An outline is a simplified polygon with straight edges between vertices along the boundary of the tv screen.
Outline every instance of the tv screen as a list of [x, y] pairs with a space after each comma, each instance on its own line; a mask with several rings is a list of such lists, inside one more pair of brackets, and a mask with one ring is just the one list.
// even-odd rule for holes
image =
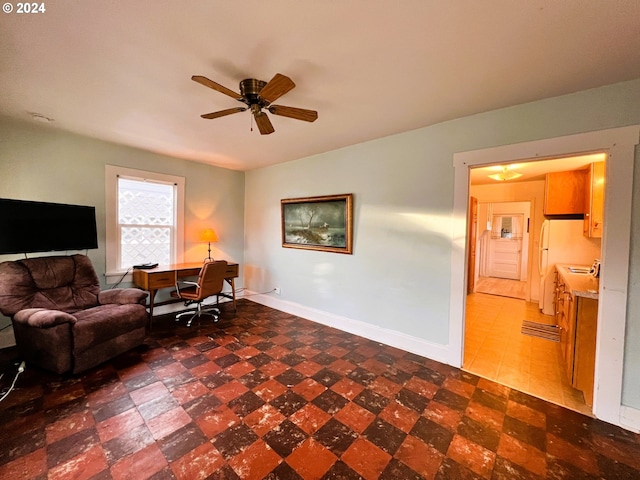
[[18, 200], [0, 198], [0, 254], [8, 254], [38, 252], [93, 249], [98, 248], [95, 211], [95, 207], [87, 206]]

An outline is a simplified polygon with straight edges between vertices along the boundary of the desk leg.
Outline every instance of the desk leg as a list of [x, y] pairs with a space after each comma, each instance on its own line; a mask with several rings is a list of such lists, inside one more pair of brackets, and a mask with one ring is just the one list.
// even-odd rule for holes
[[233, 278], [225, 278], [226, 282], [231, 286], [232, 292], [232, 297], [234, 312], [238, 311], [237, 310], [236, 305], [236, 300], [235, 281], [235, 277], [231, 277]]
[[149, 290], [150, 297], [149, 306], [149, 330], [151, 330], [152, 329], [153, 313], [155, 296], [157, 291], [157, 289], [151, 289], [153, 290]]
[[233, 276], [230, 281], [232, 290], [233, 302], [234, 312], [237, 312], [236, 303], [236, 298], [235, 283], [235, 279]]

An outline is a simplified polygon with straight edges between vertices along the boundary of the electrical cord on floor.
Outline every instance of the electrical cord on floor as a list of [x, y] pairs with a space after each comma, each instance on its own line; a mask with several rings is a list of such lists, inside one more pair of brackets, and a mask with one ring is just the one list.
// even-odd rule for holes
[[[11, 392], [14, 388], [19, 375], [25, 371], [25, 361], [22, 361], [19, 366], [15, 376], [9, 388], [0, 398], [0, 402], [2, 402]], [[2, 378], [1, 375], [0, 378]]]
[[[276, 289], [274, 288], [270, 290], [265, 292], [259, 292], [251, 294], [246, 294], [238, 296], [236, 297], [239, 298], [244, 298], [252, 296], [270, 294], [268, 293], [273, 293]], [[236, 290], [236, 293], [242, 292], [247, 289], [246, 288], [243, 288]]]

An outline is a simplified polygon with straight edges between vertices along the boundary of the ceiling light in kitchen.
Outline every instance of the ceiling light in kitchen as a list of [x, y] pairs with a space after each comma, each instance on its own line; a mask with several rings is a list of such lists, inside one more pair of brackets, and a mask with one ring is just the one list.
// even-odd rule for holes
[[507, 165], [501, 168], [501, 172], [499, 173], [488, 175], [488, 177], [497, 181], [502, 181], [513, 180], [523, 175], [510, 169], [515, 167]]

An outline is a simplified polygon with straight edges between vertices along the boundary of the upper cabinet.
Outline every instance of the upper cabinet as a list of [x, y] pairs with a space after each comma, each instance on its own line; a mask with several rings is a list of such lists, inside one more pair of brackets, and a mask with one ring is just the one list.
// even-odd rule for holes
[[585, 236], [592, 238], [602, 238], [604, 213], [605, 169], [605, 161], [592, 163], [585, 169], [560, 172], [546, 173], [544, 209], [544, 216], [563, 215], [584, 215], [584, 223], [583, 232]]
[[544, 208], [544, 215], [580, 215], [585, 213], [585, 200], [586, 196], [585, 179], [585, 169], [571, 171], [547, 173], [546, 176]]
[[591, 164], [586, 171], [585, 191], [584, 202], [585, 203], [583, 232], [585, 236], [593, 238], [601, 238], [603, 230], [604, 206], [605, 168], [605, 162], [597, 162]]

